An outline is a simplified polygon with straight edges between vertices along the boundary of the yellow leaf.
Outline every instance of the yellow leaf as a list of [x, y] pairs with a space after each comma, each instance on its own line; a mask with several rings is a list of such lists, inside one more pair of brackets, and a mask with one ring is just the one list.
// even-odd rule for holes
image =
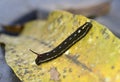
[[18, 76], [25, 82], [120, 82], [120, 63], [119, 65], [120, 57], [120, 40], [115, 36], [114, 36], [112, 32], [104, 26], [92, 20], [92, 25], [93, 25], [91, 29], [87, 35], [73, 46], [61, 56], [51, 61], [42, 64], [38, 66], [36, 65], [34, 61], [36, 57], [36, 55], [30, 52], [29, 49], [31, 49], [39, 53], [43, 53], [49, 51], [53, 49], [57, 46], [72, 33], [80, 26], [90, 19], [80, 15], [74, 15], [67, 12], [61, 11], [55, 11], [50, 14], [48, 20], [46, 21], [38, 21], [40, 20], [30, 22], [25, 25], [25, 28], [22, 34], [18, 37], [11, 37], [6, 35], [2, 35], [3, 39], [1, 40], [0, 41], [4, 41], [7, 45], [7, 56], [6, 56], [8, 64], [12, 67]]

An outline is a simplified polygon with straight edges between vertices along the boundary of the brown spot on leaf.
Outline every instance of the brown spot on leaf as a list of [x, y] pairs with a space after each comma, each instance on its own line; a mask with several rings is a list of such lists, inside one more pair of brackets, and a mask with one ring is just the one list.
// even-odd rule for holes
[[56, 68], [54, 67], [53, 66], [50, 70], [50, 79], [56, 81], [61, 80], [59, 78], [60, 74]]

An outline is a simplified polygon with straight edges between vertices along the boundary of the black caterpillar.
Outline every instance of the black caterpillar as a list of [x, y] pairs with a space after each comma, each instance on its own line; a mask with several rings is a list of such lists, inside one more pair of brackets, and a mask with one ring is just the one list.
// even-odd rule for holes
[[56, 58], [60, 56], [72, 46], [81, 39], [88, 33], [92, 26], [91, 21], [90, 22], [86, 22], [85, 24], [81, 26], [67, 38], [60, 44], [55, 48], [52, 50], [48, 52], [41, 54], [39, 54], [31, 50], [29, 51], [31, 51], [36, 54], [37, 54], [37, 57], [35, 61], [37, 65], [41, 65], [40, 64], [51, 60]]

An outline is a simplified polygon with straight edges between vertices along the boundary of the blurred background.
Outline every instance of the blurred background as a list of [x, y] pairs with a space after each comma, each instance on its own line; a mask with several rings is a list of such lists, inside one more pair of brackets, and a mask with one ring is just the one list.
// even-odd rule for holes
[[[24, 24], [27, 22], [34, 20], [46, 20], [48, 16], [49, 13], [55, 10], [64, 10], [70, 12], [74, 14], [83, 15], [87, 17], [95, 20], [104, 25], [108, 28], [119, 38], [120, 38], [120, 0], [0, 0], [0, 36], [2, 33], [15, 36], [20, 34], [23, 29], [24, 31]], [[4, 45], [0, 43], [0, 82], [17, 82], [21, 82], [17, 76], [15, 76], [13, 70], [6, 64], [5, 57], [5, 49]], [[6, 78], [11, 78], [13, 79], [9, 80], [6, 81]], [[1, 36], [0, 39], [2, 39]], [[8, 70], [10, 71], [7, 71]]]
[[0, 33], [14, 34], [18, 34], [21, 30], [23, 27], [24, 23], [25, 23], [32, 20], [40, 19], [45, 20], [50, 12], [54, 11], [55, 10], [63, 10], [68, 11], [75, 14], [81, 14], [97, 21], [108, 27], [116, 36], [120, 38], [120, 4], [120, 0], [73, 0], [59, 0], [61, 1], [55, 0], [0, 0]]

